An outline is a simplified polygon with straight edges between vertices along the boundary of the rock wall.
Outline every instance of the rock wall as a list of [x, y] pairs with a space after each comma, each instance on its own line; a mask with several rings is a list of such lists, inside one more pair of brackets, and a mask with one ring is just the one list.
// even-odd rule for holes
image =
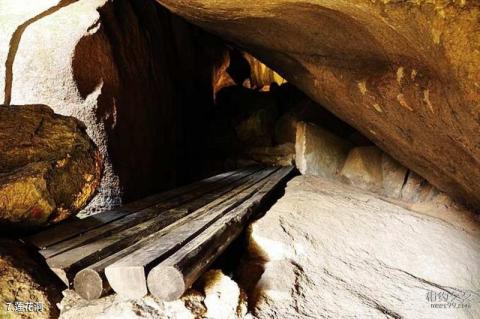
[[91, 212], [116, 206], [123, 200], [129, 201], [186, 181], [187, 176], [194, 177], [197, 163], [191, 158], [202, 158], [202, 144], [197, 134], [202, 124], [202, 115], [213, 99], [212, 83], [213, 69], [222, 59], [222, 50], [216, 39], [172, 15], [153, 1], [143, 0], [84, 0], [36, 1], [28, 5], [14, 0], [0, 2], [0, 101], [6, 104], [47, 104], [57, 113], [75, 116], [87, 125], [88, 133], [99, 147], [105, 159], [105, 165], [100, 191], [86, 211]]
[[170, 0], [158, 0], [174, 12], [205, 28], [239, 44], [341, 118], [356, 128], [403, 164], [423, 176], [440, 189], [475, 205], [480, 205], [480, 152], [479, 119], [478, 115], [480, 95], [480, 33], [478, 27], [480, 8], [478, 1], [452, 1], [434, 0], [430, 1], [312, 0], [303, 1], [289, 0], [256, 1]]

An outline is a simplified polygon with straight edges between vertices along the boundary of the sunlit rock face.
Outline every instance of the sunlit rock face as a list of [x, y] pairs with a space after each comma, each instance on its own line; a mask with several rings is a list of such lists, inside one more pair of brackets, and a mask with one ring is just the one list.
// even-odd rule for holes
[[480, 4], [475, 1], [424, 1], [318, 0], [296, 1], [274, 0], [268, 1], [158, 0], [174, 12], [207, 29], [239, 44], [341, 118], [358, 129], [383, 149], [408, 167], [425, 177], [438, 188], [475, 205], [480, 203], [480, 172], [478, 168], [480, 157], [479, 113], [480, 103], [480, 34], [479, 30]]
[[[168, 12], [154, 1], [104, 0], [70, 0], [28, 1], [0, 0], [0, 103], [9, 105], [44, 104], [51, 106], [56, 113], [74, 116], [86, 124], [88, 133], [99, 147], [105, 160], [102, 183], [99, 192], [86, 211], [93, 212], [119, 205], [122, 200], [129, 201], [173, 186], [189, 173], [184, 168], [183, 159], [197, 155], [202, 146], [195, 139], [201, 121], [202, 106], [213, 102], [212, 80], [212, 66], [217, 59], [214, 39]], [[186, 154], [189, 149], [193, 154]]]
[[264, 216], [251, 224], [248, 235], [250, 261], [244, 267], [251, 270], [244, 275], [250, 278], [260, 263], [264, 269], [249, 298], [249, 304], [255, 318], [446, 318], [478, 318], [480, 314], [480, 236], [480, 223], [470, 214], [461, 220], [438, 211], [434, 214], [420, 213], [391, 204], [375, 195], [326, 178], [300, 175], [289, 182], [284, 195]]

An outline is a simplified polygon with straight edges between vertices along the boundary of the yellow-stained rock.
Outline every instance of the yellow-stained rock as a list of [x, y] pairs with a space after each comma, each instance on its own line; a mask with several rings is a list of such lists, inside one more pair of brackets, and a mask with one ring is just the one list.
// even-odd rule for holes
[[62, 288], [55, 280], [53, 273], [49, 275], [47, 265], [41, 265], [35, 261], [29, 256], [25, 247], [12, 240], [0, 239], [0, 318], [4, 319], [46, 319], [58, 316], [58, 312], [55, 303], [60, 301], [60, 292]]
[[37, 105], [0, 107], [0, 226], [12, 226], [22, 228], [37, 226], [58, 222], [80, 211], [94, 195], [100, 180], [101, 170], [101, 157], [97, 148], [86, 133], [84, 125], [76, 119], [55, 114], [47, 106]]

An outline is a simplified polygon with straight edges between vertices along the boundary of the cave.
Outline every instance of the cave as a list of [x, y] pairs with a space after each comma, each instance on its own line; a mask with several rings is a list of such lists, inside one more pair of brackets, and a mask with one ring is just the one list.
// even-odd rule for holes
[[[319, 0], [296, 1], [130, 0], [66, 0], [25, 2], [0, 0], [0, 161], [0, 318], [170, 318], [249, 319], [282, 318], [480, 318], [480, 182], [479, 120], [480, 82], [480, 5], [473, 1], [341, 1]], [[176, 279], [160, 267], [178, 256], [182, 251], [182, 289], [167, 298], [157, 291], [176, 285]], [[138, 271], [145, 282], [140, 290], [127, 283], [137, 280], [133, 271], [115, 273], [115, 266], [138, 257], [150, 261]], [[92, 284], [78, 274], [92, 270], [101, 286], [91, 296]], [[167, 254], [154, 255], [168, 241], [173, 241]], [[66, 267], [55, 266], [73, 256], [77, 259]], [[212, 215], [216, 218], [201, 225], [202, 218]], [[126, 263], [122, 271], [136, 268]], [[134, 292], [125, 295], [124, 285]]]

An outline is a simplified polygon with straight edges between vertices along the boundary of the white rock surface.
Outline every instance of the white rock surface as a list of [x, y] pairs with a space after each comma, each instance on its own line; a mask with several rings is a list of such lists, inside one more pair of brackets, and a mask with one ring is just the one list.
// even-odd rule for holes
[[[251, 225], [249, 249], [252, 256], [259, 256], [265, 261], [265, 270], [255, 290], [254, 315], [258, 318], [432, 318], [480, 318], [480, 223], [472, 216], [450, 224], [449, 216], [429, 216], [408, 210], [346, 185], [322, 178], [302, 176], [290, 181], [284, 195], [265, 216]], [[441, 307], [452, 301], [467, 308], [432, 308]], [[447, 295], [448, 302], [434, 301], [430, 298]]]
[[149, 296], [145, 297], [140, 300], [124, 300], [117, 295], [113, 295], [93, 301], [86, 301], [72, 291], [65, 291], [65, 296], [59, 307], [61, 311], [59, 319], [77, 319], [81, 318], [98, 319], [155, 319], [159, 318], [170, 319], [194, 319], [195, 317], [189, 309], [187, 308], [182, 300], [167, 303], [159, 302]]
[[204, 316], [210, 319], [242, 319], [247, 313], [246, 297], [234, 281], [219, 270], [211, 270], [203, 275], [203, 281], [205, 281], [204, 292], [205, 296], [204, 303], [207, 310]]

